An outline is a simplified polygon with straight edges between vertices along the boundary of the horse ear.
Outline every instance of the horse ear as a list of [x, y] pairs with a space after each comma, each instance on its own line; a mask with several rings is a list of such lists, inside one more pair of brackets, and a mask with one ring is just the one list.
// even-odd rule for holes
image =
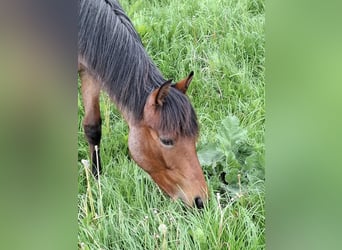
[[155, 99], [155, 104], [161, 106], [162, 106], [165, 100], [165, 99], [169, 92], [171, 86], [172, 80], [169, 80], [164, 83], [163, 83], [161, 87], [160, 87], [156, 90], [157, 92]]
[[174, 85], [173, 86], [177, 89], [185, 94], [192, 80], [194, 73], [195, 72], [191, 71], [188, 77], [187, 77], [182, 80], [181, 80]]

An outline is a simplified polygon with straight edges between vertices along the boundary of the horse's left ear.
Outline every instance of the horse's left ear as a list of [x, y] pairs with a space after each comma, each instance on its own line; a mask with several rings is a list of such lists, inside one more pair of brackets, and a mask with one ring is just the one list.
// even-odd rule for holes
[[174, 85], [172, 86], [174, 87], [185, 94], [192, 80], [194, 73], [195, 72], [191, 71], [188, 77], [187, 77], [182, 80], [181, 80]]
[[162, 106], [165, 100], [165, 99], [169, 92], [171, 86], [172, 80], [169, 80], [164, 83], [163, 83], [161, 87], [160, 87], [156, 90], [155, 100], [155, 104], [161, 106]]

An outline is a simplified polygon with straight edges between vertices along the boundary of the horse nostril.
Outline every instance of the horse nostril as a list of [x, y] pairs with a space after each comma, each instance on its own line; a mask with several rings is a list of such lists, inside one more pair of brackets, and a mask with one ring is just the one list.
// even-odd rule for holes
[[202, 209], [204, 207], [202, 199], [200, 197], [196, 197], [195, 200], [195, 204], [198, 209]]

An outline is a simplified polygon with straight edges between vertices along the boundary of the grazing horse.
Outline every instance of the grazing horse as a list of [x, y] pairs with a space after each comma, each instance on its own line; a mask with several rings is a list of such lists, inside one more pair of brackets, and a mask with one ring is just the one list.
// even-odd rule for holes
[[89, 144], [92, 158], [92, 172], [97, 177], [97, 169], [101, 170], [100, 155], [95, 152], [96, 147], [100, 147], [101, 131], [101, 120], [99, 102], [99, 96], [101, 89], [105, 90], [121, 112], [129, 127], [128, 146], [132, 157], [138, 165], [148, 173], [159, 187], [167, 194], [174, 199], [182, 199], [187, 205], [202, 208], [208, 196], [208, 189], [196, 152], [196, 142], [198, 135], [198, 126], [196, 114], [185, 93], [193, 77], [193, 71], [189, 76], [175, 84], [170, 80], [165, 79], [147, 54], [138, 35], [131, 22], [117, 1], [113, 0], [80, 0], [78, 44], [78, 69], [82, 85], [82, 94], [85, 111], [83, 123], [85, 134]]

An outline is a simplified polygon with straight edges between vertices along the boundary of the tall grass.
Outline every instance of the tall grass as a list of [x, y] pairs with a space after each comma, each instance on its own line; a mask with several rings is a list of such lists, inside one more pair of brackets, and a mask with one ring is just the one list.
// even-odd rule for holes
[[[127, 141], [128, 128], [121, 116], [104, 93], [101, 97], [101, 109], [103, 121], [103, 128], [101, 155], [104, 170], [100, 182], [96, 182], [80, 160], [88, 158], [88, 146], [85, 140], [81, 123], [84, 114], [80, 94], [78, 103], [79, 109], [79, 176], [78, 215], [79, 229], [78, 240], [80, 249], [261, 249], [265, 248], [264, 177], [259, 175], [255, 178], [249, 178], [247, 183], [238, 183], [237, 189], [230, 189], [230, 185], [213, 174], [220, 163], [229, 172], [231, 168], [229, 160], [203, 166], [210, 190], [210, 200], [208, 206], [202, 211], [186, 209], [180, 202], [173, 202], [160, 191], [147, 174], [138, 167], [128, 156]], [[211, 0], [191, 1], [161, 0], [139, 1], [121, 0], [120, 2], [128, 14], [142, 38], [145, 47], [166, 78], [177, 80], [186, 76], [192, 69], [195, 73], [194, 79], [187, 93], [192, 102], [197, 113], [200, 125], [200, 137], [198, 143], [198, 149], [214, 143], [219, 147], [221, 123], [226, 117], [235, 116], [240, 122], [239, 126], [246, 131], [247, 144], [253, 153], [263, 156], [264, 152], [264, 23], [264, 0]], [[229, 149], [220, 147], [221, 152]], [[258, 164], [264, 167], [262, 159]]]

